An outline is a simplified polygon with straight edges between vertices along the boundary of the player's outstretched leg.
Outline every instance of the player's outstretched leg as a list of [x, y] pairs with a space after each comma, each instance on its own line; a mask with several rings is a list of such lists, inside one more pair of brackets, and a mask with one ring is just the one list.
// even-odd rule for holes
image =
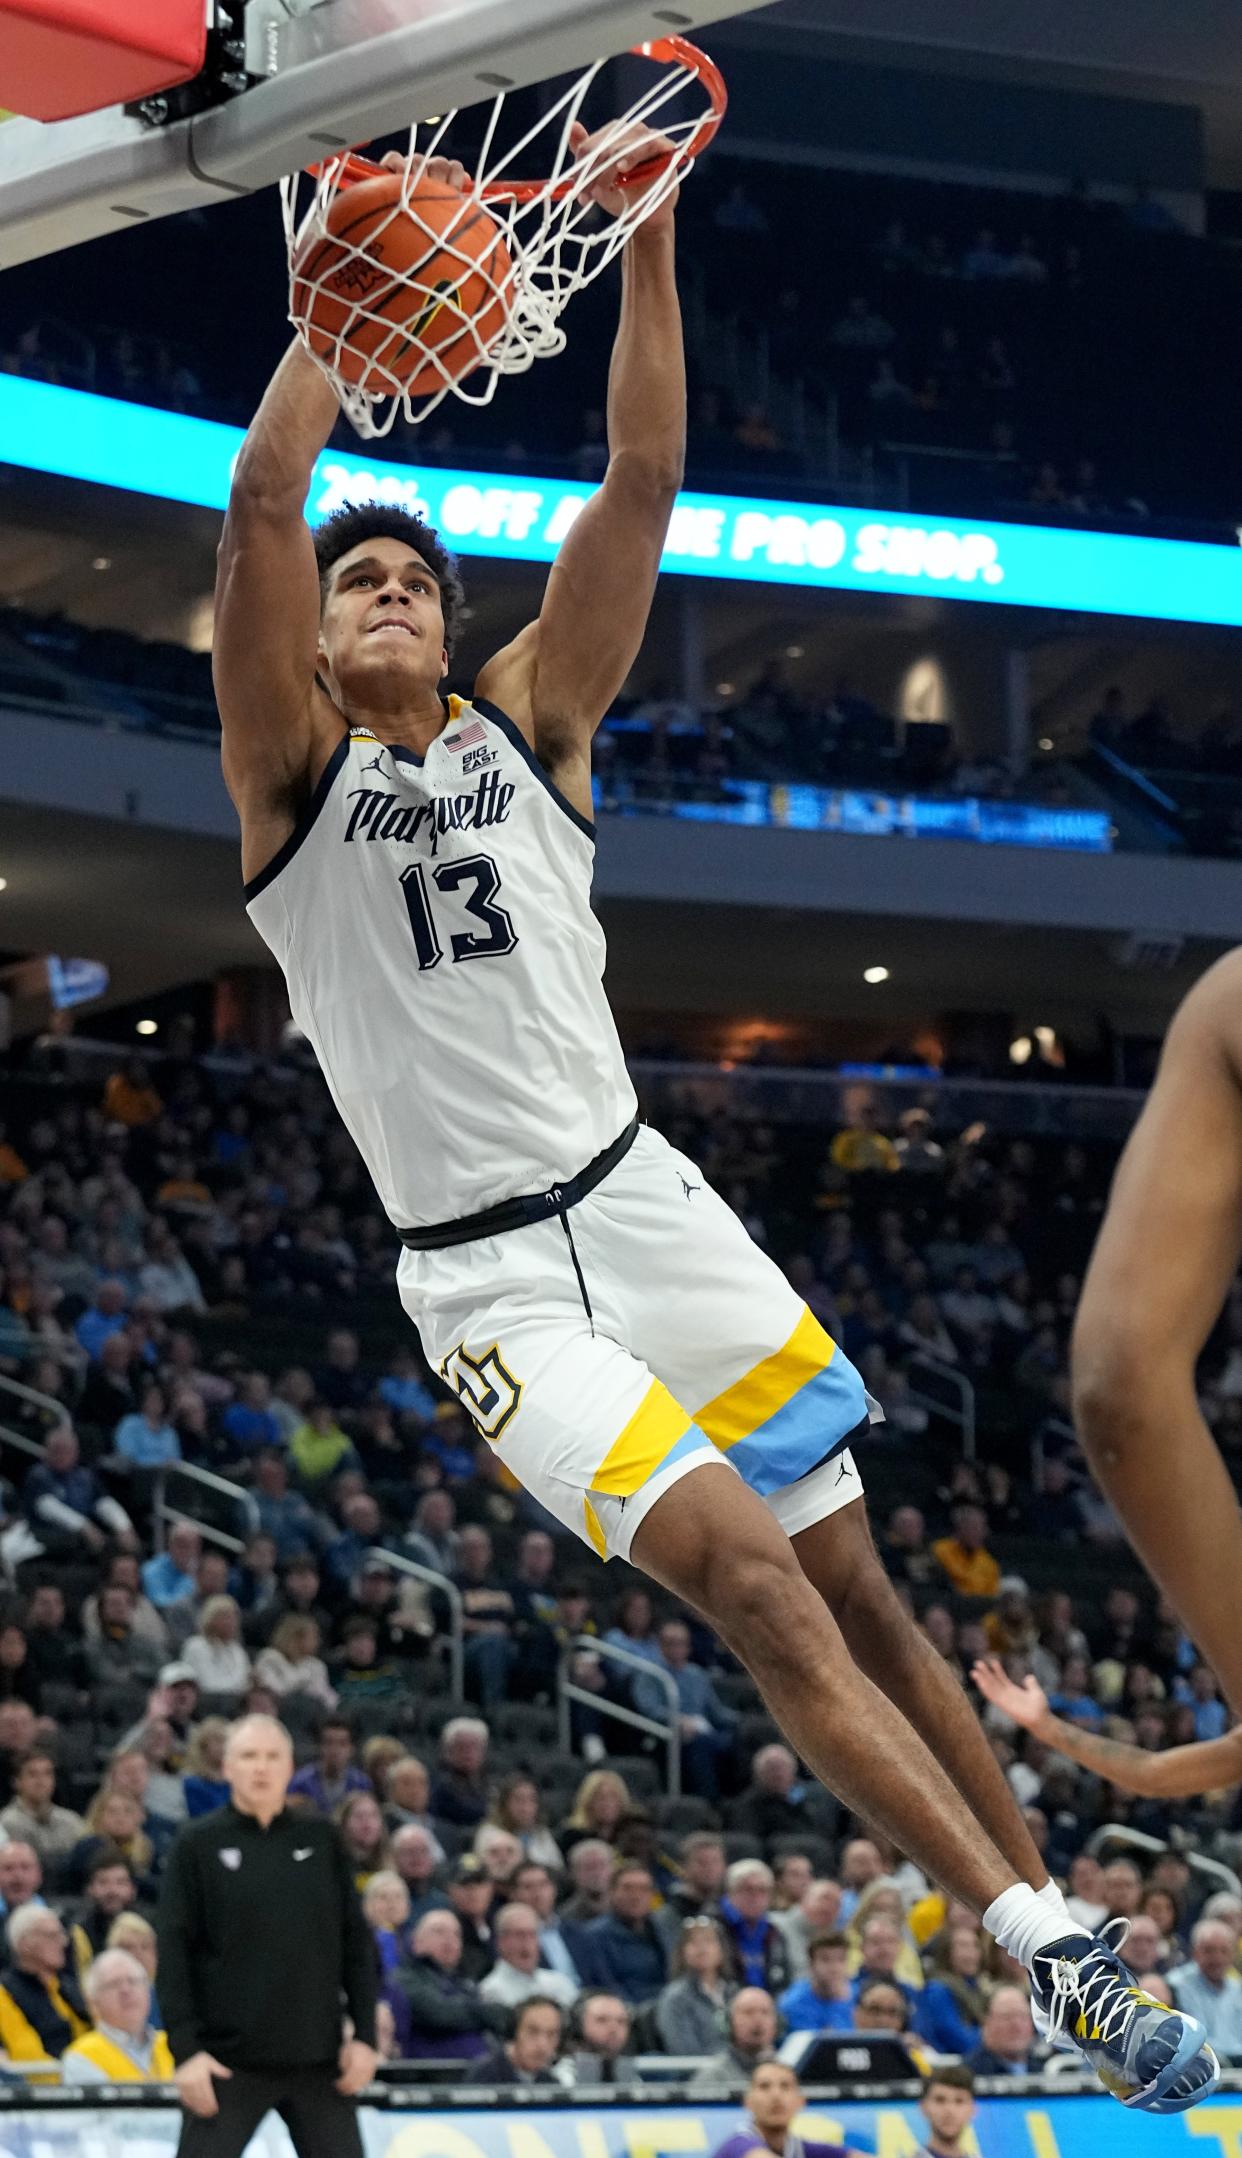
[[846, 1805], [869, 1820], [944, 1888], [976, 1910], [1004, 1947], [1026, 1966], [1054, 2029], [1082, 2049], [1113, 2094], [1142, 2109], [1180, 2109], [1208, 2093], [1219, 2071], [1198, 2021], [1144, 1997], [1107, 1944], [1065, 1927], [1064, 1914], [1045, 1901], [985, 1834], [939, 1761], [891, 1702], [853, 1662], [833, 1615], [802, 1572], [792, 1545], [767, 1508], [723, 1463], [693, 1470], [659, 1496], [633, 1537], [632, 1561], [702, 1613], [752, 1674], [771, 1712], [803, 1759]]

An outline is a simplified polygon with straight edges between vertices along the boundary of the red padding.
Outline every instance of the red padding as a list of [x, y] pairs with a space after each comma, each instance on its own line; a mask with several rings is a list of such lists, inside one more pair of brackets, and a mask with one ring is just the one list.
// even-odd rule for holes
[[205, 0], [88, 0], [0, 0], [0, 108], [47, 122], [142, 99], [195, 77], [204, 65], [206, 34]]

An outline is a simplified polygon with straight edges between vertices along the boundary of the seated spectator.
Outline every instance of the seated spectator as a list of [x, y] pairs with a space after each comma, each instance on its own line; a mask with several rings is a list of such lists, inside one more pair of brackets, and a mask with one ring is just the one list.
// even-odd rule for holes
[[344, 1525], [341, 1532], [328, 1543], [324, 1555], [324, 1570], [327, 1582], [333, 1585], [338, 1595], [348, 1591], [372, 1550], [382, 1542], [382, 1519], [377, 1501], [369, 1492], [359, 1491], [346, 1496], [340, 1508], [340, 1517]]
[[375, 1619], [357, 1612], [346, 1620], [342, 1632], [343, 1645], [342, 1658], [333, 1669], [340, 1706], [347, 1711], [361, 1704], [387, 1704], [392, 1707], [409, 1697], [409, 1688], [403, 1670], [386, 1650], [380, 1651], [377, 1638], [378, 1629]]
[[105, 1279], [98, 1282], [91, 1303], [78, 1319], [74, 1329], [76, 1341], [93, 1363], [98, 1362], [105, 1341], [124, 1330], [128, 1323], [129, 1293], [123, 1281], [116, 1279]]
[[182, 1651], [182, 1659], [193, 1671], [202, 1692], [243, 1696], [250, 1683], [251, 1667], [250, 1658], [241, 1641], [241, 1614], [236, 1599], [223, 1593], [209, 1598], [203, 1605], [199, 1615], [200, 1632], [187, 1640]]
[[416, 1823], [411, 1822], [397, 1827], [391, 1837], [392, 1867], [407, 1888], [411, 1903], [411, 1920], [415, 1924], [429, 1908], [447, 1908], [446, 1899], [438, 1884], [438, 1870], [444, 1862], [443, 1848], [428, 1830]]
[[271, 1382], [266, 1373], [255, 1371], [244, 1376], [238, 1397], [223, 1408], [220, 1417], [220, 1428], [229, 1444], [234, 1459], [243, 1460], [266, 1448], [281, 1448], [282, 1436], [280, 1423], [271, 1406], [272, 1395]]
[[[319, 1521], [307, 1498], [301, 1492], [290, 1489], [288, 1465], [283, 1455], [274, 1451], [264, 1451], [255, 1462], [253, 1497], [258, 1528], [273, 1538], [280, 1561], [288, 1567], [318, 1546], [321, 1536]], [[286, 1591], [290, 1585], [286, 1575]]]
[[402, 1550], [411, 1560], [446, 1575], [452, 1575], [457, 1569], [459, 1541], [455, 1526], [456, 1510], [452, 1494], [440, 1486], [425, 1493], [416, 1507], [412, 1524], [403, 1541]]
[[138, 1891], [132, 1871], [123, 1854], [116, 1848], [104, 1846], [96, 1851], [87, 1871], [85, 1896], [69, 1929], [73, 1962], [79, 1981], [84, 1981], [86, 1973], [93, 1960], [104, 1951], [111, 1928], [117, 1917], [134, 1906]]
[[752, 1759], [750, 1786], [726, 1808], [726, 1820], [733, 1831], [754, 1836], [768, 1848], [777, 1839], [805, 1834], [832, 1835], [837, 1813], [835, 1802], [817, 1785], [799, 1778], [797, 1760], [790, 1748], [778, 1742], [760, 1747]]
[[1021, 1987], [1001, 1984], [993, 1993], [982, 2025], [979, 2044], [968, 2057], [966, 2064], [974, 2076], [1030, 2073], [1043, 2056], [1037, 2047], [1028, 1999]]
[[719, 2146], [713, 2158], [751, 2158], [751, 2154], [771, 2153], [773, 2158], [850, 2158], [845, 2146], [804, 2140], [793, 2133], [792, 2122], [807, 2104], [795, 2071], [785, 2063], [772, 2060], [760, 2064], [750, 2076], [745, 2094], [746, 2118], [742, 2129]]
[[10, 1963], [0, 1974], [0, 2047], [10, 2060], [24, 2062], [61, 2058], [68, 2045], [87, 2034], [92, 2022], [76, 1978], [67, 1970], [68, 1942], [64, 1927], [53, 1911], [32, 1902], [13, 1914], [6, 1925]]
[[86, 2003], [95, 2018], [95, 2028], [68, 2045], [62, 2057], [62, 2079], [66, 2085], [141, 2082], [171, 2082], [175, 2069], [166, 2034], [151, 2025], [151, 1989], [142, 1965], [124, 1949], [108, 1949], [89, 1968], [83, 1987]]
[[998, 1562], [986, 1548], [987, 1518], [982, 1508], [971, 1502], [955, 1505], [951, 1511], [953, 1535], [934, 1541], [931, 1552], [956, 1592], [960, 1595], [993, 1598], [999, 1591], [1001, 1574]]
[[911, 2013], [908, 1998], [892, 1981], [873, 1978], [864, 1985], [854, 2004], [854, 2030], [861, 2032], [885, 2032], [900, 2040], [918, 2074], [925, 2075], [931, 2066], [930, 2057], [910, 2032]]
[[378, 1872], [392, 1871], [392, 1854], [379, 1804], [372, 1791], [367, 1788], [351, 1791], [335, 1809], [335, 1817], [360, 1894]]
[[788, 1951], [783, 1932], [772, 1922], [771, 1911], [774, 1881], [771, 1869], [759, 1859], [740, 1859], [727, 1869], [720, 1916], [732, 1962], [731, 1974], [740, 1985], [778, 1994], [790, 1981]]
[[488, 1802], [485, 1769], [489, 1736], [487, 1724], [476, 1717], [461, 1716], [451, 1719], [441, 1732], [439, 1765], [432, 1783], [431, 1810], [433, 1817], [454, 1827], [473, 1829], [486, 1817]]
[[495, 1885], [480, 1860], [471, 1855], [458, 1860], [447, 1880], [448, 1902], [459, 1922], [462, 1936], [461, 1973], [477, 1982], [485, 1976], [494, 1963], [494, 1938], [490, 1917], [496, 1898]]
[[617, 1867], [610, 1884], [608, 1913], [585, 1926], [582, 1937], [582, 1957], [577, 1958], [587, 1984], [612, 1989], [631, 2005], [654, 1999], [667, 1980], [667, 1958], [662, 1936], [653, 1919], [654, 1883], [650, 1870], [641, 1863], [626, 1861]]
[[409, 1959], [398, 1963], [391, 1974], [408, 2007], [408, 2042], [411, 2058], [475, 2060], [492, 2052], [488, 2037], [509, 2028], [509, 2012], [483, 2001], [476, 1984], [461, 1974], [462, 1932], [457, 1917], [449, 1910], [428, 1911], [415, 1925]]
[[619, 1821], [633, 1810], [633, 1801], [623, 1778], [613, 1770], [594, 1769], [585, 1776], [577, 1791], [573, 1807], [559, 1831], [558, 1840], [568, 1862], [576, 1842], [593, 1838], [610, 1844], [614, 1839]]
[[636, 2081], [636, 2070], [629, 2052], [631, 2020], [628, 2008], [619, 1997], [601, 1988], [583, 1993], [574, 2005], [569, 2024], [569, 2050], [561, 2065], [562, 2077], [574, 2087], [604, 2086]]
[[330, 1709], [336, 1707], [337, 1695], [329, 1680], [326, 1666], [319, 1655], [320, 1631], [315, 1619], [290, 1613], [277, 1623], [268, 1647], [261, 1651], [254, 1663], [254, 1678], [280, 1698], [290, 1694], [305, 1695]]
[[292, 1435], [286, 1451], [289, 1467], [302, 1494], [312, 1500], [322, 1495], [332, 1480], [345, 1469], [359, 1470], [360, 1462], [353, 1444], [337, 1422], [335, 1412], [328, 1402], [318, 1398], [311, 1403], [305, 1420]]
[[142, 1390], [139, 1412], [123, 1417], [114, 1431], [113, 1444], [119, 1460], [134, 1469], [156, 1469], [181, 1460], [181, 1445], [176, 1431], [168, 1420], [166, 1400], [162, 1386], [149, 1381]]
[[[612, 1847], [600, 1837], [586, 1837], [574, 1844], [568, 1855], [567, 1868], [572, 1890], [561, 1911], [562, 1921], [567, 1924], [586, 1925], [607, 1912], [615, 1856]], [[0, 1864], [4, 1855], [0, 1851]]]
[[512, 1593], [496, 1577], [492, 1541], [486, 1529], [470, 1523], [459, 1533], [456, 1583], [463, 1602], [467, 1686], [485, 1711], [498, 1706], [506, 1699], [509, 1678], [519, 1654], [513, 1631], [516, 1614]]
[[1105, 1711], [1093, 1692], [1091, 1667], [1084, 1658], [1070, 1657], [1063, 1665], [1060, 1682], [1048, 1695], [1048, 1707], [1054, 1715], [1094, 1730], [1102, 1729], [1105, 1719]]
[[660, 1656], [659, 1642], [654, 1628], [652, 1600], [647, 1590], [637, 1586], [626, 1591], [619, 1604], [616, 1622], [604, 1635], [605, 1642], [652, 1661], [658, 1661]]
[[155, 1929], [151, 1922], [134, 1909], [120, 1913], [110, 1927], [105, 1944], [108, 1949], [123, 1948], [135, 1958], [143, 1969], [152, 1988], [152, 2019], [159, 2023], [159, 2012], [154, 1990], [158, 1963], [158, 1949]]
[[670, 1980], [658, 1997], [654, 2020], [664, 2050], [671, 2055], [710, 2057], [719, 2052], [726, 2036], [728, 2005], [737, 1989], [729, 1971], [729, 1950], [722, 1926], [712, 1916], [702, 1915], [683, 1919], [673, 1949]]
[[788, 2031], [817, 2030], [847, 2030], [853, 2027], [854, 1989], [848, 1971], [850, 1949], [847, 1936], [841, 1931], [813, 1935], [808, 1950], [809, 1975], [787, 1987], [777, 2000], [780, 2013]]
[[717, 1916], [724, 1885], [726, 1867], [724, 1839], [717, 1831], [699, 1830], [688, 1835], [682, 1843], [678, 1855], [678, 1875], [666, 1892], [660, 1918], [668, 1926], [671, 1945], [679, 1939], [681, 1926], [686, 1919], [703, 1915]]
[[[691, 1661], [692, 1641], [689, 1627], [681, 1620], [667, 1620], [659, 1630], [659, 1667], [672, 1678], [677, 1689], [683, 1776], [688, 1793], [714, 1800], [719, 1794], [718, 1758], [731, 1750], [737, 1717], [719, 1700], [708, 1672]], [[637, 1711], [655, 1720], [666, 1721], [669, 1711], [668, 1697], [656, 1677], [637, 1676], [631, 1693]]]
[[117, 1501], [104, 1493], [93, 1471], [81, 1464], [78, 1440], [68, 1423], [56, 1427], [48, 1437], [44, 1460], [34, 1465], [24, 1479], [21, 1494], [22, 1511], [31, 1531], [35, 1547], [28, 1555], [62, 1559], [77, 1558], [102, 1550], [109, 1534], [131, 1549], [137, 1544], [131, 1520]]
[[64, 1593], [56, 1583], [42, 1582], [32, 1589], [25, 1616], [27, 1659], [43, 1687], [49, 1683], [75, 1688], [84, 1695], [90, 1681], [81, 1642], [67, 1629]]
[[0, 1920], [5, 1920], [26, 1903], [32, 1902], [43, 1907], [45, 1900], [42, 1895], [43, 1873], [37, 1852], [32, 1845], [21, 1840], [13, 1840], [0, 1847]]
[[757, 1988], [747, 1987], [737, 1992], [728, 2006], [726, 2020], [727, 2041], [721, 2051], [709, 2057], [690, 2079], [689, 2088], [694, 2092], [725, 2091], [740, 2084], [747, 2085], [760, 2064], [773, 2059], [778, 2026], [775, 2006], [769, 1994]]
[[143, 1805], [133, 1794], [106, 1781], [88, 1805], [84, 1826], [86, 1831], [64, 1861], [60, 1877], [64, 1889], [75, 1894], [88, 1886], [90, 1874], [102, 1858], [123, 1862], [143, 1892], [149, 1891], [155, 1863], [155, 1848], [151, 1837], [145, 1830]]
[[926, 1983], [918, 1997], [914, 2013], [914, 2027], [935, 2053], [970, 2054], [978, 2043], [991, 1988], [983, 1973], [983, 1944], [978, 1926], [963, 1924], [947, 1928], [932, 1959]]
[[483, 1999], [512, 2009], [535, 1995], [551, 1999], [567, 2010], [576, 1997], [580, 1987], [573, 1978], [540, 1964], [539, 1918], [530, 1906], [514, 1902], [501, 1907], [494, 1924], [495, 1963], [479, 1986]]
[[370, 1791], [369, 1779], [354, 1760], [355, 1741], [352, 1726], [343, 1717], [329, 1716], [320, 1727], [316, 1760], [296, 1770], [289, 1784], [290, 1796], [307, 1799], [317, 1811], [326, 1815], [333, 1815], [351, 1793]]
[[[1131, 1919], [1125, 1943], [1125, 1961], [1128, 1969], [1145, 1985], [1149, 1977], [1164, 1970], [1166, 1963], [1166, 1945], [1155, 1918], [1144, 1910]], [[1216, 1915], [1209, 1909], [1205, 1909], [1205, 1916]]]
[[223, 1772], [224, 1758], [229, 1726], [223, 1717], [208, 1717], [194, 1727], [186, 1753], [183, 1785], [187, 1814], [192, 1819], [217, 1809], [228, 1802], [229, 1786]]
[[249, 1539], [233, 1578], [233, 1587], [244, 1622], [244, 1635], [247, 1641], [265, 1638], [264, 1618], [269, 1615], [273, 1626], [283, 1613], [277, 1549], [273, 1539], [261, 1530]]
[[829, 1879], [811, 1881], [795, 1909], [783, 1911], [773, 1909], [772, 1920], [785, 1937], [791, 1974], [796, 1980], [809, 1974], [809, 1944], [816, 1935], [837, 1931], [843, 1905], [843, 1890], [837, 1882]]
[[189, 1522], [174, 1522], [168, 1532], [167, 1549], [144, 1562], [141, 1571], [141, 1584], [146, 1597], [160, 1612], [187, 1600], [195, 1595], [197, 1566], [202, 1555], [202, 1541], [199, 1530]]
[[7, 1836], [32, 1846], [45, 1873], [56, 1877], [68, 1856], [86, 1832], [86, 1824], [79, 1814], [54, 1803], [57, 1769], [52, 1753], [33, 1747], [18, 1764], [13, 1778], [14, 1798], [0, 1813], [0, 1824]]
[[560, 2080], [554, 2071], [562, 2040], [564, 2019], [560, 2005], [551, 1998], [535, 1994], [526, 1999], [516, 2011], [512, 2035], [501, 2050], [474, 2064], [463, 2079], [464, 2083], [506, 2087], [539, 2084], [557, 2085]]
[[938, 1578], [936, 1564], [927, 1545], [925, 1519], [919, 1508], [902, 1504], [891, 1513], [885, 1532], [879, 1543], [879, 1557], [890, 1579], [914, 1589], [926, 1589]]
[[388, 1772], [384, 1794], [386, 1819], [391, 1830], [414, 1824], [424, 1829], [439, 1849], [439, 1843], [430, 1809], [430, 1778], [424, 1763], [415, 1756], [407, 1753], [394, 1762]]
[[855, 1103], [852, 1122], [838, 1131], [831, 1142], [829, 1157], [832, 1167], [846, 1176], [887, 1175], [899, 1169], [899, 1158], [891, 1140], [879, 1130], [878, 1112], [872, 1101], [860, 1100]]
[[581, 1987], [582, 1979], [574, 1953], [577, 1929], [563, 1925], [557, 1909], [557, 1890], [555, 1878], [546, 1866], [533, 1860], [523, 1860], [516, 1869], [508, 1885], [508, 1891], [514, 1899], [534, 1909], [539, 1922], [539, 1961], [541, 1965], [561, 1974]]
[[878, 1846], [868, 1838], [856, 1837], [847, 1842], [841, 1855], [839, 1870], [842, 1894], [839, 1918], [846, 1923], [854, 1917], [866, 1889], [884, 1876], [884, 1866]]
[[387, 2000], [395, 2019], [403, 2049], [408, 2043], [409, 2005], [396, 1979], [397, 1968], [405, 1961], [405, 1936], [412, 1912], [408, 1888], [398, 1873], [390, 1869], [372, 1872], [361, 1892], [363, 1913], [371, 1932], [380, 1972], [381, 1996]]
[[498, 1787], [489, 1815], [490, 1820], [516, 1836], [525, 1857], [559, 1874], [564, 1870], [564, 1859], [555, 1837], [542, 1816], [542, 1803], [538, 1785], [534, 1777], [520, 1771], [504, 1778]]
[[[878, 1910], [864, 1916], [862, 1907], [849, 1928], [856, 2000], [869, 1980], [880, 1978], [896, 1985], [912, 2008], [923, 1981], [918, 1958], [903, 1939], [901, 1927], [892, 1916]], [[897, 1976], [899, 1965], [904, 1969], [905, 1976]]]
[[377, 1382], [376, 1393], [396, 1415], [411, 1417], [421, 1423], [431, 1422], [435, 1414], [436, 1400], [422, 1376], [413, 1350], [403, 1342], [395, 1348], [390, 1358], [387, 1372]]
[[1191, 1959], [1167, 1973], [1176, 2006], [1200, 2020], [1214, 2049], [1229, 2060], [1242, 2054], [1242, 1981], [1234, 1965], [1238, 1939], [1232, 1928], [1216, 1918], [1201, 1919], [1190, 1935]]
[[155, 1681], [163, 1663], [164, 1645], [140, 1627], [132, 1590], [118, 1582], [104, 1587], [98, 1595], [95, 1627], [83, 1626], [87, 1638], [86, 1661], [90, 1679], [95, 1686], [151, 1685]]

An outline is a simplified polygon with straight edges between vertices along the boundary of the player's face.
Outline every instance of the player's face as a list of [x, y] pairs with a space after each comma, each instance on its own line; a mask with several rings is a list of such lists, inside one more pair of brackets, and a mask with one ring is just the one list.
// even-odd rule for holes
[[404, 693], [437, 683], [447, 669], [443, 615], [438, 581], [422, 558], [404, 542], [382, 536], [367, 539], [339, 560], [330, 575], [321, 626], [321, 653], [344, 697], [361, 699], [395, 689]]

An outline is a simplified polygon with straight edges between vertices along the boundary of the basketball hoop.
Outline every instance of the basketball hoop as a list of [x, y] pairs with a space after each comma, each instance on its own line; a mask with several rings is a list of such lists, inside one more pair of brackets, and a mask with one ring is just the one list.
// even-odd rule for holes
[[[490, 403], [501, 376], [520, 373], [566, 346], [559, 320], [569, 300], [605, 270], [641, 224], [672, 194], [716, 134], [728, 102], [723, 78], [711, 60], [683, 37], [669, 36], [633, 48], [660, 71], [626, 112], [576, 152], [571, 138], [603, 61], [591, 66], [519, 140], [499, 150], [505, 93], [493, 100], [474, 177], [460, 198], [425, 178], [430, 159], [444, 155], [455, 112], [412, 132], [403, 167], [396, 174], [351, 151], [281, 181], [282, 209], [291, 282], [290, 319], [359, 434], [370, 439], [389, 433], [400, 411], [412, 425], [426, 420], [450, 394], [476, 407]], [[599, 208], [588, 195], [624, 150], [634, 150], [636, 128], [660, 139], [661, 149], [617, 182], [626, 197], [615, 215]], [[542, 180], [517, 177], [544, 151], [549, 175]]]

